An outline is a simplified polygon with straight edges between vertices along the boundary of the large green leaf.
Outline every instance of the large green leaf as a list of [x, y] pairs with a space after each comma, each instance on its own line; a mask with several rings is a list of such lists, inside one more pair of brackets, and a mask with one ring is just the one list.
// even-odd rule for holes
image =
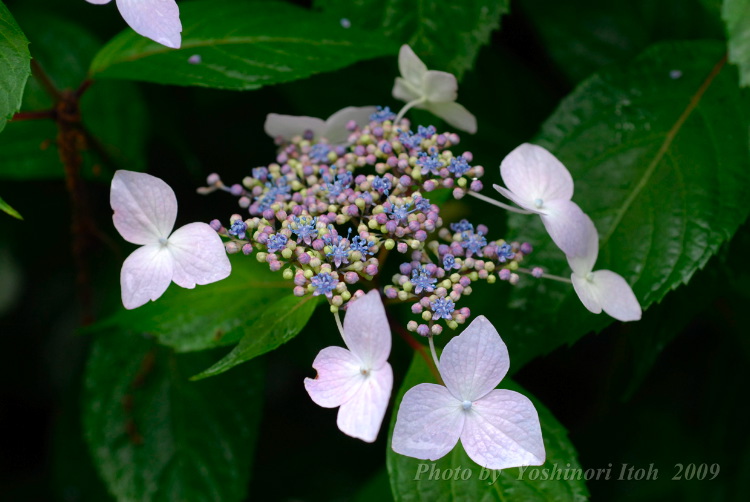
[[729, 38], [729, 60], [733, 63], [739, 66], [741, 86], [750, 86], [750, 0], [724, 0], [722, 11], [722, 16], [725, 22]]
[[113, 331], [97, 337], [86, 369], [84, 400], [84, 424], [88, 443], [97, 468], [111, 491], [119, 501], [153, 502], [170, 500], [211, 501], [238, 501], [243, 499], [248, 481], [262, 405], [262, 370], [256, 365], [248, 365], [228, 378], [217, 378], [206, 382], [190, 383], [187, 378], [211, 359], [210, 354], [178, 355], [133, 332]]
[[20, 109], [24, 90], [27, 80], [31, 73], [30, 66], [31, 57], [28, 48], [28, 41], [6, 6], [0, 0], [0, 59], [2, 63], [0, 67], [0, 131], [4, 130], [7, 120]]
[[[750, 210], [750, 151], [748, 143], [749, 96], [738, 91], [735, 69], [725, 64], [723, 43], [697, 42], [656, 45], [630, 64], [599, 73], [581, 84], [546, 122], [537, 142], [552, 151], [570, 170], [576, 183], [574, 199], [595, 221], [600, 237], [600, 251], [596, 269], [610, 269], [622, 275], [632, 286], [643, 308], [661, 300], [669, 291], [690, 280], [747, 217]], [[509, 345], [517, 361], [524, 362], [565, 343], [571, 343], [589, 331], [601, 329], [613, 320], [604, 314], [592, 315], [582, 307], [571, 286], [551, 281], [537, 281], [528, 276], [515, 288], [510, 300], [511, 311], [502, 314], [502, 323], [511, 334]], [[528, 265], [543, 265], [551, 274], [569, 275], [565, 257], [550, 241], [537, 217], [514, 215], [509, 218], [510, 235], [536, 246]]]
[[12, 207], [0, 197], [0, 211], [2, 211], [9, 215], [21, 220], [23, 219], [21, 215]]
[[[308, 298], [297, 298], [292, 295], [293, 284], [282, 277], [281, 273], [269, 272], [267, 265], [258, 263], [254, 257], [232, 257], [233, 272], [227, 279], [191, 290], [178, 287], [173, 284], [162, 297], [134, 310], [123, 310], [93, 326], [94, 330], [104, 330], [113, 328], [128, 329], [149, 333], [157, 337], [159, 343], [169, 346], [179, 352], [195, 351], [234, 344], [241, 340], [250, 340], [260, 337], [259, 326], [266, 326], [270, 329], [280, 328], [288, 330], [284, 315], [273, 320], [269, 312], [281, 313], [285, 307], [299, 314], [310, 311], [305, 318], [293, 318], [302, 323], [295, 335], [304, 326], [316, 303]], [[278, 339], [289, 335], [267, 332], [265, 341], [276, 346], [284, 342]], [[297, 308], [305, 305], [298, 313]]]
[[[530, 471], [540, 469], [551, 471], [554, 467], [576, 469], [580, 468], [575, 450], [567, 437], [567, 431], [541, 403], [531, 397], [539, 415], [547, 457], [544, 466], [521, 469], [515, 468], [495, 471], [482, 468], [469, 459], [460, 443], [446, 456], [434, 462], [411, 458], [393, 452], [390, 445], [397, 414], [395, 410], [391, 420], [386, 460], [394, 499], [398, 502], [425, 501], [436, 502], [480, 501], [485, 502], [495, 501], [544, 502], [582, 501], [587, 500], [588, 494], [584, 481], [575, 479], [567, 480], [543, 479], [543, 471], [529, 477]], [[396, 398], [396, 403], [400, 403], [407, 390], [420, 383], [435, 383], [435, 379], [422, 357], [416, 354]], [[499, 386], [528, 395], [520, 386], [506, 379]], [[468, 471], [465, 480], [452, 475], [445, 481], [440, 474], [449, 471], [461, 473]]]
[[480, 47], [488, 43], [492, 32], [499, 28], [501, 16], [509, 11], [509, 0], [472, 0], [456, 3], [433, 0], [423, 0], [415, 3], [409, 0], [316, 0], [315, 4], [324, 10], [350, 21], [354, 28], [361, 26], [367, 29], [381, 30], [393, 41], [409, 44], [427, 63], [429, 67], [450, 72], [461, 77], [466, 70], [472, 68]]
[[[127, 82], [96, 82], [81, 99], [82, 120], [93, 136], [88, 142], [83, 174], [88, 178], [99, 177], [101, 161], [112, 161], [116, 166], [134, 170], [142, 170], [144, 166], [145, 138], [148, 130], [143, 100], [135, 85]], [[88, 65], [101, 43], [86, 30], [75, 23], [43, 13], [21, 9], [18, 14], [19, 23], [23, 26], [31, 42], [31, 49], [35, 59], [53, 85], [60, 90], [78, 88], [86, 78]], [[57, 127], [52, 120], [34, 120], [11, 123], [0, 137], [0, 178], [25, 180], [32, 179], [61, 178], [65, 174], [59, 159], [56, 144]], [[30, 79], [25, 92], [22, 107], [23, 112], [51, 109], [54, 103], [35, 75]]]
[[146, 81], [166, 84], [198, 86], [240, 90], [258, 89], [263, 86], [300, 79], [320, 72], [336, 70], [358, 61], [395, 53], [398, 48], [379, 35], [354, 28], [348, 30], [341, 26], [339, 19], [283, 3], [252, 2], [247, 3], [224, 0], [206, 0], [181, 4], [183, 31], [182, 49], [170, 49], [142, 37], [129, 30], [120, 34], [102, 49], [92, 63], [90, 71], [92, 76]]

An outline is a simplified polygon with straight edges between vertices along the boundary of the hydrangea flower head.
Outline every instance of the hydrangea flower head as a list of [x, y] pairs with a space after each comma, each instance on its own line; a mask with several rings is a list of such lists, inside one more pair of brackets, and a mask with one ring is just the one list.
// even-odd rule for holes
[[[143, 36], [151, 39], [167, 47], [176, 49], [180, 48], [182, 27], [179, 16], [179, 8], [175, 0], [116, 0], [117, 7], [124, 19], [133, 30]], [[90, 3], [99, 5], [110, 3], [111, 0], [86, 0]]]
[[399, 54], [399, 68], [401, 76], [396, 78], [395, 84], [392, 92], [395, 98], [410, 103], [416, 108], [426, 109], [455, 127], [473, 134], [477, 129], [476, 118], [465, 108], [456, 102], [458, 85], [456, 77], [452, 74], [440, 71], [428, 70], [426, 66], [408, 45], [402, 45]]
[[[603, 311], [612, 317], [621, 321], [639, 321], [643, 312], [630, 286], [623, 277], [609, 270], [602, 270], [592, 271], [598, 256], [598, 235], [594, 227], [588, 240], [586, 254], [581, 257], [566, 257], [572, 270], [571, 280], [578, 297], [586, 308], [593, 313], [598, 314]], [[590, 226], [594, 226], [589, 218]]]
[[312, 131], [312, 141], [324, 138], [332, 145], [338, 145], [346, 143], [348, 137], [347, 124], [352, 121], [359, 125], [367, 124], [370, 120], [370, 116], [378, 110], [375, 106], [369, 107], [347, 107], [338, 111], [325, 120], [313, 117], [284, 115], [272, 113], [267, 116], [264, 127], [266, 133], [273, 138], [281, 138], [286, 141], [290, 141], [294, 136], [303, 136], [306, 131]]
[[499, 469], [529, 465], [542, 465], [545, 460], [545, 452], [538, 415], [531, 401], [523, 395], [509, 390], [495, 389], [509, 369], [509, 356], [506, 346], [490, 322], [483, 316], [478, 316], [463, 333], [447, 342], [439, 361], [439, 372], [446, 386], [427, 383], [419, 384], [406, 392], [399, 408], [392, 439], [392, 448], [397, 453], [420, 459], [437, 460], [451, 451], [460, 439], [468, 456], [478, 464], [489, 469]]
[[344, 319], [343, 336], [347, 349], [334, 346], [323, 349], [314, 360], [313, 367], [318, 373], [315, 379], [306, 378], [304, 382], [307, 391], [314, 402], [323, 407], [330, 408], [339, 407], [337, 425], [343, 433], [367, 442], [375, 441], [383, 420], [393, 385], [393, 376], [391, 367], [387, 361], [391, 348], [391, 335], [383, 304], [377, 290], [373, 290], [350, 304]]
[[229, 277], [231, 266], [220, 237], [208, 224], [199, 222], [187, 224], [172, 233], [177, 213], [177, 202], [174, 192], [164, 181], [148, 174], [119, 170], [115, 173], [111, 186], [111, 206], [114, 211], [113, 220], [115, 227], [125, 240], [142, 246], [125, 259], [121, 272], [122, 302], [127, 309], [134, 309], [160, 297], [172, 281], [182, 287], [193, 289], [197, 284], [204, 285]]
[[540, 215], [547, 232], [558, 247], [568, 256], [585, 256], [591, 227], [588, 218], [576, 203], [571, 201], [573, 193], [573, 180], [569, 172], [559, 160], [543, 147], [526, 143], [516, 148], [503, 159], [500, 168], [502, 178], [507, 188], [494, 186], [500, 193], [524, 209]]

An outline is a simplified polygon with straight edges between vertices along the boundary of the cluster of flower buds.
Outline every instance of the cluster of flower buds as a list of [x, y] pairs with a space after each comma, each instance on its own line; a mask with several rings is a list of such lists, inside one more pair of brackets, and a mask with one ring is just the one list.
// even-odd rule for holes
[[[473, 157], [469, 151], [455, 156], [452, 150], [460, 140], [455, 133], [438, 134], [434, 127], [419, 126], [415, 134], [406, 118], [394, 125], [395, 115], [387, 108], [379, 108], [362, 128], [353, 120], [346, 124], [348, 136], [346, 145], [331, 145], [323, 138], [315, 142], [310, 131], [287, 140], [277, 138], [280, 149], [275, 162], [267, 166], [255, 168], [241, 183], [226, 187], [216, 173], [208, 177], [208, 187], [200, 189], [203, 194], [220, 188], [239, 198], [238, 204], [250, 217], [234, 214], [226, 227], [216, 219], [210, 224], [227, 241], [225, 245], [228, 253], [255, 254], [259, 261], [267, 263], [272, 271], [283, 270], [284, 277], [294, 281], [296, 295], [326, 295], [335, 310], [352, 298], [347, 286], [371, 280], [381, 266], [377, 254], [382, 250], [395, 250], [400, 253], [424, 254], [429, 235], [441, 229], [443, 224], [438, 207], [427, 198], [429, 192], [439, 188], [451, 189], [454, 197], [460, 198], [469, 190], [480, 190], [483, 167], [469, 165]], [[470, 257], [487, 246], [476, 242], [457, 256]]]
[[440, 240], [431, 241], [425, 249], [412, 252], [412, 261], [401, 264], [399, 273], [394, 275], [393, 284], [384, 289], [385, 297], [414, 302], [411, 309], [413, 314], [420, 315], [424, 323], [410, 321], [406, 328], [423, 336], [438, 335], [443, 329], [440, 320], [454, 330], [459, 324], [463, 324], [470, 315], [470, 309], [456, 307], [462, 296], [471, 294], [473, 281], [484, 280], [492, 284], [498, 279], [516, 284], [520, 277], [514, 272], [519, 269], [519, 265], [532, 250], [530, 243], [507, 242], [503, 240], [487, 241], [488, 228], [483, 225], [474, 226], [465, 219], [437, 232]]

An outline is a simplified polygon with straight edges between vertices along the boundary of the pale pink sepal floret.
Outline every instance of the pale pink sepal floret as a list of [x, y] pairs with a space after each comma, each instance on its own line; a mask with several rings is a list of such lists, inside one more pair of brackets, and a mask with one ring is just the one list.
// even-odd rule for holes
[[127, 309], [134, 309], [160, 297], [172, 281], [185, 289], [212, 283], [228, 277], [231, 271], [231, 266], [220, 237], [208, 224], [196, 222], [188, 224], [172, 232], [177, 214], [177, 202], [174, 192], [164, 181], [149, 174], [118, 170], [112, 180], [110, 202], [114, 211], [113, 220], [115, 227], [125, 240], [143, 246], [136, 250], [125, 260], [121, 272], [122, 302]]
[[584, 256], [591, 229], [588, 218], [578, 205], [571, 201], [573, 194], [573, 180], [569, 172], [557, 158], [541, 146], [524, 143], [508, 154], [503, 160], [500, 167], [502, 178], [507, 188], [495, 185], [496, 190], [525, 210], [539, 214], [546, 229], [552, 240], [567, 256]]
[[[174, 48], [180, 48], [182, 27], [179, 15], [179, 8], [175, 0], [116, 0], [117, 6], [123, 18], [134, 31], [167, 47]], [[91, 4], [107, 4], [112, 0], [86, 0]]]
[[451, 451], [460, 440], [468, 456], [479, 465], [491, 469], [543, 464], [546, 455], [538, 416], [535, 407], [528, 398], [514, 391], [495, 389], [507, 372], [510, 366], [507, 348], [492, 324], [483, 316], [478, 316], [463, 333], [447, 343], [439, 362], [439, 372], [446, 386], [425, 383], [417, 385], [406, 392], [399, 408], [392, 440], [392, 449], [397, 453], [424, 460], [437, 460]]
[[391, 347], [391, 335], [383, 305], [377, 290], [373, 290], [350, 304], [344, 320], [344, 341], [348, 349], [334, 346], [323, 349], [314, 360], [313, 367], [318, 373], [315, 379], [305, 378], [304, 386], [314, 402], [323, 407], [330, 408], [339, 407], [337, 425], [343, 433], [367, 442], [375, 441], [381, 426], [392, 390], [393, 376], [391, 367], [387, 361]]
[[[575, 257], [567, 256], [568, 262], [573, 272], [571, 278], [574, 288], [584, 306], [593, 313], [598, 314], [603, 311], [612, 317], [621, 321], [636, 321], [641, 319], [642, 310], [632, 289], [626, 280], [621, 276], [609, 270], [602, 270], [592, 271], [598, 257], [599, 246], [597, 233], [594, 228], [586, 244], [586, 253], [582, 256]], [[594, 223], [589, 220], [591, 227]]]
[[265, 133], [275, 139], [279, 137], [289, 142], [294, 136], [301, 136], [308, 131], [312, 132], [314, 141], [325, 139], [332, 145], [346, 144], [350, 132], [345, 128], [351, 120], [359, 126], [364, 126], [370, 122], [370, 116], [378, 110], [375, 106], [359, 107], [350, 106], [336, 112], [325, 121], [319, 118], [304, 116], [295, 116], [272, 113], [267, 116], [264, 126]]

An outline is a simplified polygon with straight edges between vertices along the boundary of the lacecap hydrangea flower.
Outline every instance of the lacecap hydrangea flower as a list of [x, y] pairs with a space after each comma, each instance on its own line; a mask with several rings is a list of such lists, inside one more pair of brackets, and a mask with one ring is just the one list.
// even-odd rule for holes
[[318, 373], [314, 379], [306, 378], [304, 382], [307, 391], [314, 402], [322, 407], [331, 408], [338, 407], [337, 424], [340, 430], [350, 436], [369, 442], [375, 441], [383, 420], [392, 389], [393, 375], [391, 367], [387, 361], [391, 348], [391, 335], [383, 304], [377, 289], [372, 291], [350, 303], [345, 316], [342, 335], [348, 349], [335, 346], [324, 348], [314, 360], [313, 367]]
[[221, 239], [208, 224], [199, 222], [187, 224], [172, 233], [177, 213], [177, 201], [174, 192], [163, 180], [147, 174], [121, 170], [115, 173], [111, 186], [111, 206], [114, 211], [113, 224], [125, 240], [141, 246], [126, 259], [121, 270], [122, 302], [127, 309], [134, 309], [160, 297], [172, 281], [182, 287], [193, 289], [197, 284], [204, 285], [229, 277], [231, 266]]
[[[167, 47], [174, 48], [180, 48], [182, 27], [179, 15], [179, 8], [175, 0], [116, 0], [117, 6], [123, 18], [134, 31]], [[87, 2], [100, 5], [110, 3], [112, 0], [86, 0]]]
[[489, 469], [500, 469], [530, 465], [542, 465], [545, 460], [545, 451], [538, 414], [530, 400], [517, 392], [495, 388], [506, 374], [510, 366], [507, 348], [492, 324], [483, 316], [479, 316], [459, 335], [450, 340], [444, 348], [437, 367], [446, 386], [427, 383], [419, 384], [406, 392], [399, 408], [392, 439], [392, 448], [396, 453], [424, 460], [437, 460], [451, 451], [460, 439], [467, 454], [474, 462]]

